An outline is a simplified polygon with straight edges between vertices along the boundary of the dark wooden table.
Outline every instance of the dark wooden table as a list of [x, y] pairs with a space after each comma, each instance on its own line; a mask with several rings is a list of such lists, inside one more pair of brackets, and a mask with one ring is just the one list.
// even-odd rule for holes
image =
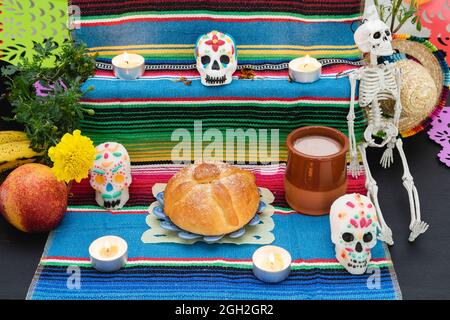
[[[450, 299], [450, 278], [448, 274], [450, 261], [450, 169], [439, 162], [436, 156], [439, 150], [438, 146], [428, 138], [427, 134], [423, 132], [411, 138], [406, 139], [404, 146], [421, 198], [423, 217], [432, 227], [413, 244], [408, 242], [410, 215], [407, 195], [401, 182], [402, 171], [400, 159], [396, 153], [394, 165], [390, 169], [384, 170], [378, 164], [381, 154], [381, 150], [369, 150], [369, 160], [372, 165], [374, 175], [380, 187], [380, 199], [385, 218], [393, 231], [395, 243], [391, 248], [391, 252], [400, 285], [405, 299]], [[9, 226], [4, 219], [0, 217], [0, 298], [24, 298], [43, 250], [47, 235], [30, 235], [22, 233]]]

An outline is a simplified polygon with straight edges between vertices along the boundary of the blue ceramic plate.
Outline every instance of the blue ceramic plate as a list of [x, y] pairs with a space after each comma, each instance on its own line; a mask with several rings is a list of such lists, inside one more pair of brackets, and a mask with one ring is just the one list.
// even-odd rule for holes
[[205, 236], [197, 234], [191, 233], [182, 229], [175, 225], [165, 213], [163, 209], [164, 203], [164, 192], [161, 192], [156, 195], [156, 198], [160, 205], [154, 207], [153, 213], [160, 221], [160, 227], [168, 231], [176, 232], [179, 238], [187, 240], [199, 239], [202, 238], [202, 240], [208, 243], [213, 243], [218, 241], [227, 236], [233, 239], [237, 239], [245, 234], [247, 226], [255, 226], [259, 224], [261, 220], [259, 215], [268, 205], [262, 201], [260, 201], [257, 211], [254, 216], [247, 225], [240, 229], [231, 233], [225, 235], [213, 236]]

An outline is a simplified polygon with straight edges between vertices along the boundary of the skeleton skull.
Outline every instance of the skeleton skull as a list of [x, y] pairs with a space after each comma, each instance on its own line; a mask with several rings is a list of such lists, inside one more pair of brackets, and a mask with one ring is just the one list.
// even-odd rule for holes
[[96, 157], [92, 171], [91, 169], [90, 182], [91, 186], [96, 190], [96, 200], [99, 206], [114, 209], [120, 209], [125, 205], [129, 198], [129, 193], [128, 189], [132, 181], [130, 161], [128, 153], [124, 146], [118, 143], [112, 142], [108, 142], [96, 146]]
[[200, 37], [197, 42], [195, 53], [197, 68], [201, 76], [201, 81], [204, 86], [218, 86], [231, 83], [233, 74], [237, 68], [237, 54], [235, 44], [233, 40], [229, 35], [216, 31], [212, 31]]
[[331, 207], [330, 214], [331, 235], [332, 241], [335, 245], [336, 257], [339, 262], [352, 274], [364, 274], [367, 268], [368, 263], [371, 259], [371, 249], [377, 244], [377, 218], [375, 208], [367, 196], [356, 194], [348, 194], [341, 197], [336, 200]]
[[391, 42], [392, 40], [392, 35], [389, 28], [379, 17], [375, 7], [371, 6], [366, 13], [364, 17], [365, 17], [363, 24], [357, 29], [354, 35], [354, 39], [356, 44], [361, 51], [365, 53], [371, 53], [377, 56], [388, 56], [393, 54], [393, 50]]

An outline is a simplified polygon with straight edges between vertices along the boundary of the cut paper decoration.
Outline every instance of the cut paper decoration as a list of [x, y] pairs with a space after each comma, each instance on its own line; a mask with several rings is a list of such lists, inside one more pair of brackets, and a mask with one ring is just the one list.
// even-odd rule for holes
[[443, 163], [450, 168], [450, 107], [448, 106], [443, 108], [439, 115], [436, 117], [432, 123], [432, 128], [428, 132], [429, 137], [438, 144], [442, 146], [442, 150], [438, 153], [438, 157], [442, 163]]
[[[1, 27], [0, 36], [1, 54], [0, 58], [15, 65], [19, 62], [21, 58], [32, 58], [34, 42], [40, 43], [46, 39], [52, 38], [52, 40], [61, 45], [68, 36], [67, 27], [68, 18], [74, 17], [66, 0], [54, 0], [50, 1], [30, 0], [25, 1], [21, 0], [4, 0], [0, 2]], [[43, 65], [48, 66], [53, 65], [53, 61], [47, 60]]]
[[440, 50], [446, 53], [446, 59], [447, 63], [450, 63], [450, 4], [448, 0], [435, 0], [430, 2], [419, 7], [419, 13], [421, 17], [421, 22], [424, 27], [430, 30], [430, 36], [429, 40]]
[[274, 223], [272, 216], [274, 212], [274, 208], [271, 204], [275, 200], [273, 195], [267, 188], [259, 188], [261, 199], [260, 206], [257, 213], [247, 226], [228, 235], [215, 237], [205, 237], [186, 232], [171, 223], [164, 213], [163, 208], [163, 193], [167, 185], [158, 183], [152, 187], [152, 193], [157, 200], [151, 204], [148, 210], [149, 214], [146, 219], [146, 223], [151, 228], [143, 233], [141, 240], [145, 243], [169, 243], [192, 244], [197, 242], [216, 243], [221, 244], [225, 243], [236, 244], [271, 244], [275, 239], [273, 233], [271, 232], [274, 228]]
[[127, 151], [123, 145], [115, 142], [108, 142], [96, 146], [96, 156], [93, 168], [90, 175], [90, 183], [96, 192], [96, 200], [99, 206], [109, 209], [120, 209], [125, 205], [129, 198], [129, 188], [132, 181], [130, 159]]

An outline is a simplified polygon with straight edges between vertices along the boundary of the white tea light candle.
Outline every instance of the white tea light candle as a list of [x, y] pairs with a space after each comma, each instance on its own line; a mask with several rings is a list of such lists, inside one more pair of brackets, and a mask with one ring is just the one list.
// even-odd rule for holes
[[104, 236], [93, 241], [89, 247], [89, 252], [92, 265], [94, 268], [101, 272], [113, 272], [118, 270], [122, 268], [127, 263], [128, 255], [128, 247], [127, 242], [123, 239], [119, 237], [115, 236]]
[[126, 80], [134, 80], [141, 77], [145, 71], [145, 60], [143, 56], [136, 54], [129, 54], [125, 51], [124, 53], [113, 58], [112, 61], [115, 76], [121, 79]]
[[276, 246], [269, 245], [261, 247], [255, 251], [252, 258], [253, 264], [253, 273], [259, 280], [270, 283], [275, 283], [280, 282], [284, 280], [289, 276], [291, 265], [292, 260], [291, 256], [288, 251], [280, 247]]
[[326, 136], [314, 135], [310, 135], [297, 139], [294, 143], [294, 149], [306, 155], [311, 156], [329, 156], [338, 153], [342, 149], [342, 145], [337, 141], [331, 138]]
[[307, 56], [294, 59], [289, 63], [289, 73], [290, 79], [296, 82], [305, 83], [311, 83], [316, 81], [320, 79], [322, 67], [322, 64], [316, 59], [307, 55]]

